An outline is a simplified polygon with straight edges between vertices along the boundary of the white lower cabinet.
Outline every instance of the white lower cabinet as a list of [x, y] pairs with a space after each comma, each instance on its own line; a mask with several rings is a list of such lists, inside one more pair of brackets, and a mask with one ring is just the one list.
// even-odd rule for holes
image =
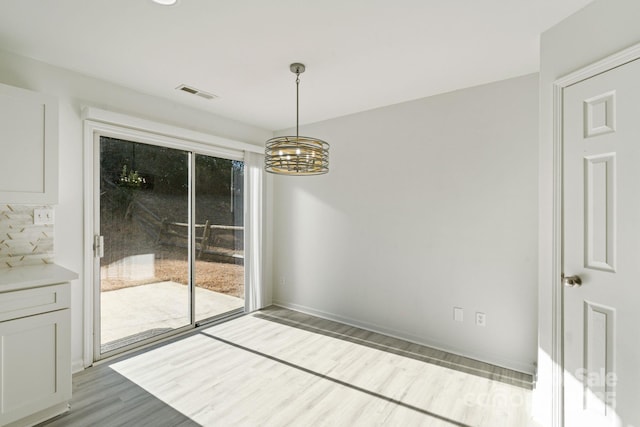
[[0, 293], [0, 426], [29, 426], [45, 420], [68, 410], [68, 402], [71, 396], [71, 364], [69, 283], [9, 292]]

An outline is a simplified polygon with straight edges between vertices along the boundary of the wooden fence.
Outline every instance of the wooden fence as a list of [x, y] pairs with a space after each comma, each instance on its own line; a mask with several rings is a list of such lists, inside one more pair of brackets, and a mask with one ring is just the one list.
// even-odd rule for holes
[[[243, 248], [244, 227], [212, 224], [208, 219], [204, 224], [195, 224], [195, 238], [197, 259], [201, 258], [203, 254], [218, 256], [224, 259], [238, 263], [244, 262], [244, 250], [237, 247]], [[125, 215], [125, 220], [132, 219], [139, 223], [143, 230], [155, 240], [155, 244], [187, 248], [189, 236], [189, 224], [169, 221], [165, 218], [161, 218], [138, 201], [132, 200], [127, 208]]]

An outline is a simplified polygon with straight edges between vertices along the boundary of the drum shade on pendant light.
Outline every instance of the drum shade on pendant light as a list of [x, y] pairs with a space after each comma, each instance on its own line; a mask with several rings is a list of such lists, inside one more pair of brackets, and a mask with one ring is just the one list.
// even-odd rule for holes
[[329, 144], [322, 140], [310, 137], [299, 136], [299, 92], [300, 74], [306, 70], [304, 64], [294, 63], [289, 66], [291, 71], [296, 74], [296, 136], [281, 136], [270, 139], [266, 142], [265, 159], [265, 171], [276, 174], [305, 176], [324, 174], [328, 172], [329, 162]]

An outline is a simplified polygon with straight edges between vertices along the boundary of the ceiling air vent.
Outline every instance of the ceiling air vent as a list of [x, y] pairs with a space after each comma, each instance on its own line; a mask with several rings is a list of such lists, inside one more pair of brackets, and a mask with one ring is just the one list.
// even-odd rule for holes
[[195, 88], [182, 84], [183, 85], [179, 85], [176, 89], [187, 93], [201, 97], [208, 100], [212, 100], [217, 98], [219, 97], [215, 95]]

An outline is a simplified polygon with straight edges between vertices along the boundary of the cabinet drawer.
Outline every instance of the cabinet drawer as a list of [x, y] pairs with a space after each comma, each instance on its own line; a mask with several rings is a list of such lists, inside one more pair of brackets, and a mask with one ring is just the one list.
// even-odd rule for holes
[[0, 321], [4, 321], [17, 318], [68, 308], [70, 305], [70, 285], [66, 283], [56, 285], [10, 292], [0, 293]]

